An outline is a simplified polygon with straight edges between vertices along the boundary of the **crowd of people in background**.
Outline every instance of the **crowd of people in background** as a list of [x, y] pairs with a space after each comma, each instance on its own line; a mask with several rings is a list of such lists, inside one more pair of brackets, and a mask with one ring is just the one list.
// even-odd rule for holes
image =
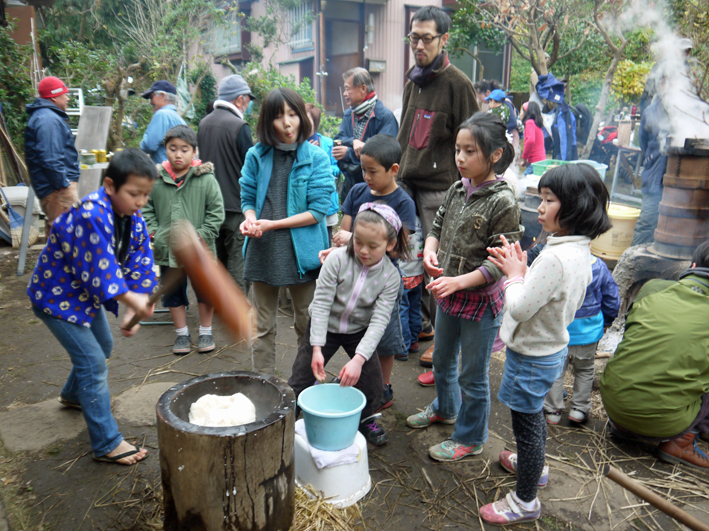
[[[334, 140], [318, 132], [322, 111], [289, 88], [275, 88], [261, 100], [255, 143], [244, 115], [255, 95], [238, 73], [222, 79], [212, 111], [201, 120], [197, 135], [175, 111], [176, 87], [167, 81], [156, 81], [144, 95], [155, 111], [139, 148], [123, 150], [111, 159], [103, 187], [79, 201], [76, 191], [79, 169], [71, 132], [66, 125], [67, 87], [55, 77], [41, 80], [38, 99], [30, 107], [25, 149], [32, 182], [48, 218], [48, 244], [42, 252], [27, 290], [35, 312], [69, 353], [73, 368], [59, 399], [63, 405], [83, 410], [96, 460], [131, 465], [147, 457], [147, 451], [124, 441], [111, 414], [106, 362], [113, 347], [104, 309], [117, 314], [117, 302], [127, 304], [122, 333], [133, 336], [138, 328], [125, 329], [132, 316], [148, 317], [154, 311], [146, 296], [157, 287], [154, 264], [165, 278], [179, 267], [169, 247], [170, 226], [186, 219], [254, 304], [256, 334], [250, 346], [253, 371], [275, 374], [278, 305], [283, 291], [289, 294], [298, 349], [288, 382], [297, 394], [326, 377], [324, 367], [342, 346], [350, 359], [337, 376], [341, 386], [357, 385], [367, 398], [359, 429], [372, 445], [385, 444], [388, 435], [375, 418], [395, 401], [391, 380], [396, 360], [405, 361], [420, 350], [419, 342], [434, 341], [419, 357], [421, 365], [432, 368], [418, 382], [436, 387], [436, 399], [406, 419], [409, 427], [420, 430], [438, 422], [455, 426], [449, 437], [428, 449], [432, 459], [447, 463], [480, 454], [488, 438], [490, 357], [501, 339], [507, 356], [498, 400], [509, 408], [518, 452], [502, 451], [499, 465], [517, 477], [516, 487], [501, 500], [481, 507], [480, 515], [487, 523], [506, 524], [535, 520], [542, 509], [536, 492], [550, 480], [545, 458], [546, 424], [558, 424], [564, 411], [563, 374], [571, 362], [575, 378], [568, 419], [577, 424], [588, 420], [596, 343], [619, 310], [618, 290], [605, 263], [591, 255], [589, 241], [609, 229], [607, 188], [590, 165], [569, 165], [551, 169], [538, 181], [540, 224], [550, 235], [546, 242], [526, 252], [519, 246], [523, 231], [515, 190], [502, 176], [519, 162], [526, 174], [550, 152], [564, 162], [577, 158], [585, 114], [566, 103], [564, 83], [547, 74], [536, 85], [539, 101], [525, 102], [519, 110], [497, 81], [472, 82], [450, 62], [446, 48], [451, 21], [445, 10], [427, 5], [413, 15], [408, 36], [415, 63], [406, 74], [400, 123], [378, 98], [372, 76], [362, 67], [343, 73], [345, 102], [349, 105]], [[659, 443], [662, 458], [708, 469], [709, 460], [696, 445], [696, 436], [709, 432], [709, 383], [705, 335], [708, 262], [705, 244], [679, 283], [647, 286], [639, 295], [617, 355], [603, 375], [601, 390], [614, 432]], [[161, 300], [170, 311], [175, 327], [174, 355], [185, 355], [194, 349], [186, 315], [189, 300], [186, 280]], [[197, 296], [199, 311], [198, 353], [213, 352], [212, 309]], [[646, 173], [658, 162], [652, 127], [642, 125], [644, 144], [652, 154]], [[686, 386], [676, 364], [696, 375], [696, 385]], [[667, 401], [656, 401], [653, 386], [665, 385]], [[672, 327], [657, 318], [671, 308]], [[663, 349], [670, 344], [679, 355], [667, 358]], [[648, 183], [648, 198], [657, 193], [655, 184]], [[646, 113], [662, 112], [651, 104]]]

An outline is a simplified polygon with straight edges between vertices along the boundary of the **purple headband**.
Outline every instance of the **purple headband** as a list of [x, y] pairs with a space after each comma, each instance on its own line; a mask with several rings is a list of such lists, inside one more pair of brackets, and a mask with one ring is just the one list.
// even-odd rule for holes
[[402, 225], [401, 221], [395, 210], [389, 206], [384, 204], [371, 202], [368, 202], [361, 205], [358, 211], [360, 213], [366, 210], [372, 210], [380, 215], [389, 223], [393, 226], [397, 234], [400, 232]]

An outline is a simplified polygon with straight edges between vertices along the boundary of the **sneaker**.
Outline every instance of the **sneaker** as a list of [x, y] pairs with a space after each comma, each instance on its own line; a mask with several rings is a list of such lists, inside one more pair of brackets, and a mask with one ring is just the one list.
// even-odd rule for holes
[[174, 354], [178, 355], [182, 355], [187, 354], [192, 350], [191, 338], [190, 334], [185, 336], [177, 336], [172, 350]]
[[578, 423], [582, 423], [588, 420], [589, 414], [578, 409], [574, 408], [569, 414], [569, 420]]
[[483, 445], [466, 446], [450, 439], [447, 439], [439, 444], [429, 448], [429, 455], [433, 460], [448, 462], [457, 461], [469, 456], [479, 455], [483, 450]]
[[429, 341], [433, 340], [434, 336], [434, 331], [433, 327], [429, 325], [426, 329], [419, 333], [418, 338], [418, 340], [423, 341]]
[[385, 432], [375, 421], [371, 416], [360, 423], [359, 428], [358, 428], [368, 442], [376, 446], [381, 446], [387, 442], [387, 436]]
[[[509, 451], [502, 451], [499, 456], [499, 462], [502, 468], [512, 474], [517, 474], [517, 454]], [[549, 469], [548, 465], [545, 465], [538, 483], [538, 488], [544, 488], [547, 486], [549, 478]]]
[[408, 361], [409, 357], [409, 352], [407, 351], [402, 352], [404, 353], [396, 354], [395, 353], [394, 358], [399, 361]]
[[202, 354], [210, 352], [215, 349], [215, 344], [213, 336], [211, 334], [207, 335], [199, 335], [198, 344], [198, 353]]
[[446, 419], [440, 416], [435, 412], [430, 404], [421, 412], [408, 417], [406, 422], [408, 427], [416, 429], [425, 428], [435, 423], [450, 424], [455, 424], [457, 417], [450, 419]]
[[407, 350], [411, 353], [415, 353], [419, 352], [419, 342], [417, 341], [411, 343], [409, 349]]
[[393, 403], [394, 396], [393, 391], [391, 384], [385, 384], [382, 399], [379, 407], [375, 412], [379, 412], [390, 407]]
[[417, 380], [420, 385], [426, 387], [435, 386], [435, 380], [434, 376], [433, 371], [427, 371], [417, 377]]
[[541, 513], [541, 505], [538, 499], [535, 499], [535, 508], [530, 511], [524, 509], [516, 503], [511, 492], [500, 501], [481, 507], [479, 513], [481, 517], [485, 522], [496, 525], [504, 525], [532, 521], [538, 519]]
[[558, 425], [561, 419], [561, 411], [558, 410], [554, 412], [550, 412], [544, 411], [544, 412], [546, 419], [547, 424], [552, 425]]

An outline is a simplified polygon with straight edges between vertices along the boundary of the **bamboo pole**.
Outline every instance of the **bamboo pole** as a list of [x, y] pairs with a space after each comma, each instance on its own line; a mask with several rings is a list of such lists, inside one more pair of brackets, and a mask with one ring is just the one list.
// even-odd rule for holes
[[606, 465], [603, 471], [604, 475], [624, 488], [686, 526], [693, 531], [709, 531], [709, 525], [702, 522], [647, 488], [641, 485], [610, 465]]

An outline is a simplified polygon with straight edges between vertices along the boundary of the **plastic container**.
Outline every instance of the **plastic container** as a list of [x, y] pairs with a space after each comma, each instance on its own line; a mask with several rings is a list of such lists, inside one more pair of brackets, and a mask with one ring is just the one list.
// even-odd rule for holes
[[569, 162], [569, 164], [587, 164], [593, 167], [599, 174], [602, 180], [605, 181], [607, 169], [608, 169], [608, 165], [597, 162], [589, 159], [590, 160], [578, 160]]
[[298, 396], [298, 405], [302, 409], [308, 441], [315, 448], [327, 451], [337, 451], [348, 447], [353, 443], [359, 426], [360, 414], [366, 403], [365, 395], [359, 390], [353, 387], [342, 387], [338, 384], [323, 384], [308, 388]]
[[[295, 482], [298, 487], [304, 488], [308, 485], [328, 503], [340, 508], [349, 507], [361, 499], [370, 491], [372, 484], [368, 464], [367, 441], [361, 433], [356, 432], [354, 442], [359, 448], [359, 459], [354, 463], [340, 465], [328, 468], [318, 469], [310, 453], [308, 443], [296, 432], [294, 446], [295, 464]], [[312, 498], [310, 491], [306, 489], [306, 494]]]
[[622, 254], [631, 244], [634, 233], [634, 229], [640, 214], [640, 209], [616, 203], [610, 203], [608, 210], [608, 214], [612, 222], [612, 228], [608, 231], [592, 241], [591, 246], [591, 250], [593, 254], [607, 260], [618, 260]]
[[554, 159], [549, 159], [533, 163], [532, 162], [533, 172], [534, 176], [540, 176], [544, 174], [550, 166], [559, 166], [564, 165], [569, 163], [566, 161]]

